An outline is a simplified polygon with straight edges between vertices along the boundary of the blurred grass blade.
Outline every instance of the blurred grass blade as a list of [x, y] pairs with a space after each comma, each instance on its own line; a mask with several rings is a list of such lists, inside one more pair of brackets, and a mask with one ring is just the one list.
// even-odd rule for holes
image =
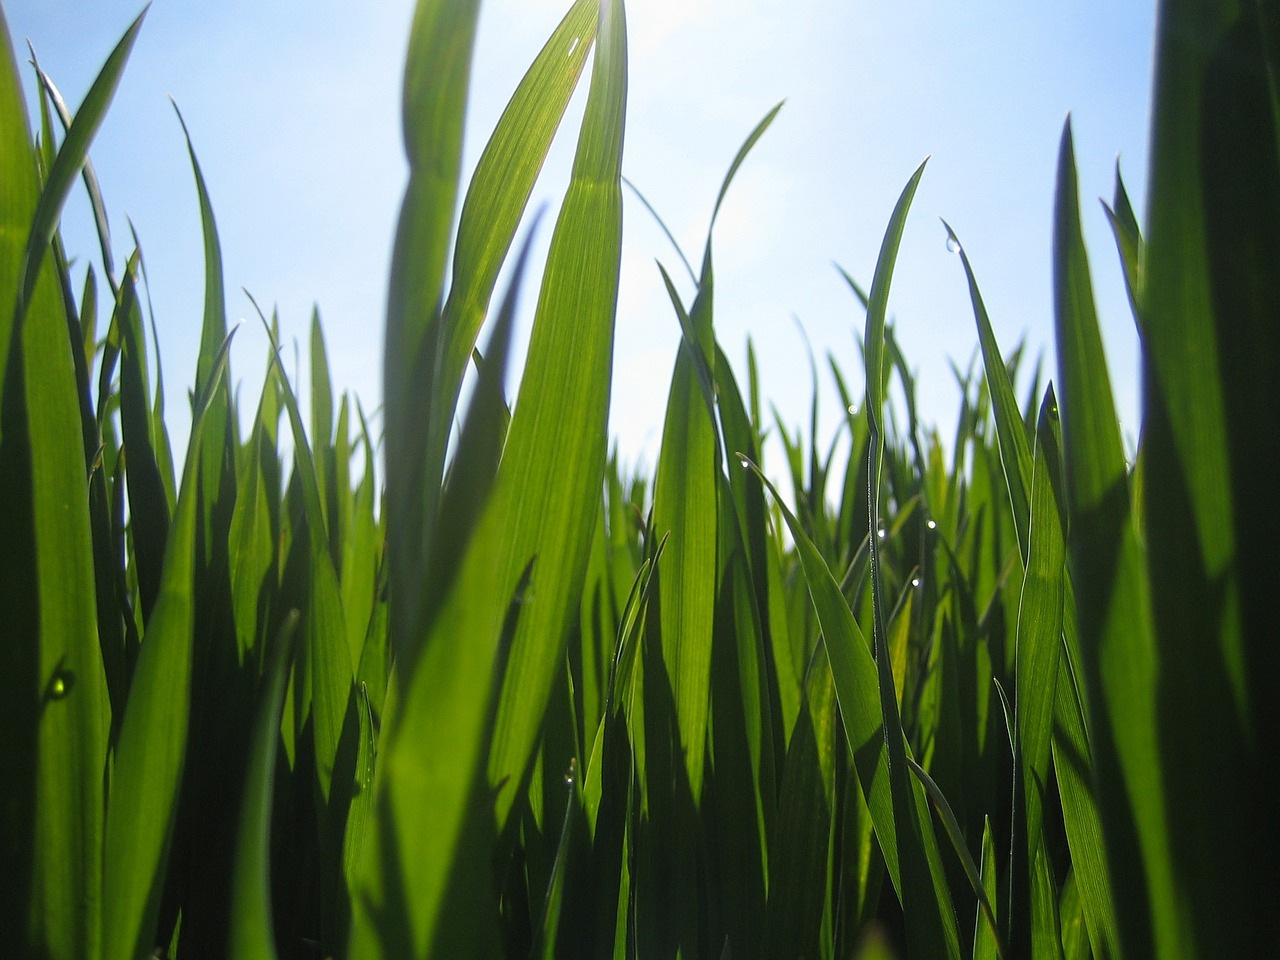
[[233, 896], [230, 917], [230, 956], [247, 960], [276, 960], [270, 893], [270, 851], [272, 800], [280, 722], [286, 683], [293, 660], [298, 613], [293, 610], [285, 619], [275, 640], [266, 671], [266, 683], [260, 699], [254, 723], [248, 770], [242, 802], [236, 851]]
[[428, 432], [421, 429], [424, 416], [430, 424], [432, 388], [440, 345], [439, 315], [461, 164], [463, 129], [479, 0], [418, 0], [411, 29], [403, 90], [403, 133], [409, 172], [392, 258], [384, 353], [384, 414], [389, 556], [391, 567], [390, 634], [401, 668], [408, 671], [423, 636], [419, 595], [427, 532], [426, 502], [432, 495], [427, 463]]
[[[1140, 303], [1145, 324], [1143, 505], [1158, 659], [1155, 702], [1169, 860], [1174, 873], [1170, 887], [1153, 877], [1153, 911], [1159, 955], [1241, 956], [1262, 943], [1280, 943], [1280, 920], [1266, 891], [1280, 890], [1280, 838], [1266, 804], [1280, 756], [1280, 664], [1274, 652], [1275, 592], [1280, 579], [1280, 520], [1273, 506], [1280, 442], [1272, 414], [1280, 404], [1279, 280], [1272, 265], [1280, 255], [1280, 135], [1277, 123], [1280, 23], [1273, 3], [1216, 3], [1211, 0], [1167, 0], [1160, 5], [1146, 251]], [[1219, 824], [1207, 838], [1204, 823]]]

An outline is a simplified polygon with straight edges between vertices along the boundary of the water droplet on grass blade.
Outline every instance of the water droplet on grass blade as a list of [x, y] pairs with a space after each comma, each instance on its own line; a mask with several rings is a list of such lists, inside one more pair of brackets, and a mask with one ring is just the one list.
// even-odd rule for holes
[[48, 690], [48, 695], [51, 700], [60, 700], [65, 698], [70, 692], [74, 685], [74, 674], [66, 669], [57, 671], [50, 682]]
[[913, 578], [911, 582], [912, 586], [918, 588], [921, 584], [921, 579], [918, 577]]
[[949, 235], [946, 241], [946, 247], [947, 251], [954, 254], [958, 254], [962, 251], [962, 247], [957, 238], [953, 235]]
[[926, 525], [929, 530], [937, 530], [937, 524], [935, 520], [929, 519]]
[[887, 536], [887, 529], [882, 526], [877, 528], [877, 537], [880, 539], [885, 539]]

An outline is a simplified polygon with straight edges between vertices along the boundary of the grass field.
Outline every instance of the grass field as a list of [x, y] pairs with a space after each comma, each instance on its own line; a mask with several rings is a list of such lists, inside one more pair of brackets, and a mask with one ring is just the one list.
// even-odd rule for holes
[[[410, 171], [390, 270], [381, 433], [357, 399], [333, 395], [320, 323], [310, 330], [310, 397], [299, 398], [274, 351], [256, 399], [232, 393], [218, 229], [192, 146], [205, 243], [206, 295], [189, 439], [171, 439], [139, 249], [117, 265], [103, 215], [97, 268], [62, 247], [59, 213], [78, 180], [103, 211], [88, 153], [143, 22], [132, 23], [73, 117], [37, 67], [40, 111], [32, 128], [7, 27], [0, 44], [0, 954], [42, 960], [484, 957], [651, 958], [1266, 958], [1280, 953], [1280, 847], [1269, 795], [1280, 751], [1273, 605], [1280, 574], [1275, 481], [1280, 475], [1280, 18], [1267, 3], [1162, 0], [1147, 211], [1141, 223], [1118, 177], [1106, 210], [1120, 256], [1143, 349], [1143, 426], [1134, 463], [1122, 448], [1082, 237], [1071, 126], [1063, 131], [1055, 197], [1054, 274], [1058, 369], [1048, 378], [1000, 351], [961, 240], [981, 358], [946, 440], [916, 417], [914, 380], [887, 321], [897, 249], [924, 166], [905, 176], [869, 286], [848, 283], [866, 315], [860, 351], [811, 376], [833, 379], [848, 413], [834, 438], [769, 421], [753, 362], [735, 372], [716, 336], [712, 246], [682, 263], [697, 285], [689, 303], [664, 272], [680, 330], [656, 470], [643, 474], [618, 462], [607, 435], [620, 257], [628, 46], [622, 0], [575, 1], [513, 94], [470, 181], [461, 178], [461, 142], [477, 13], [475, 0], [419, 0], [404, 75], [404, 136]], [[533, 227], [519, 228], [543, 160], [578, 83], [590, 84], [570, 184], [556, 213], [517, 395], [506, 396], [514, 312]], [[719, 197], [773, 119], [776, 107], [743, 142]], [[786, 462], [762, 467], [765, 437], [779, 438]], [[767, 477], [790, 477], [789, 499]]]

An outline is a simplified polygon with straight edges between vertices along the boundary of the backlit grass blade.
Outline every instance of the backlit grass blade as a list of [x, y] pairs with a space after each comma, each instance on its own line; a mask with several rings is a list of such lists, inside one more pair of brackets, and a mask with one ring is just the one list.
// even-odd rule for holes
[[150, 616], [158, 593], [170, 518], [166, 493], [152, 442], [154, 426], [151, 421], [150, 399], [145, 366], [145, 342], [132, 268], [135, 262], [132, 258], [126, 270], [116, 315], [122, 332], [120, 403], [121, 407], [121, 435], [128, 467], [128, 492], [136, 574], [138, 578], [140, 607], [145, 621]]
[[[1079, 614], [1079, 636], [1090, 711], [1089, 735], [1123, 951], [1134, 956], [1150, 955], [1157, 948], [1150, 913], [1157, 903], [1175, 903], [1156, 721], [1156, 657], [1147, 577], [1142, 547], [1132, 523], [1126, 467], [1099, 330], [1080, 224], [1073, 145], [1069, 123], [1062, 137], [1055, 214], [1054, 273], [1062, 420], [1071, 522], [1070, 567]], [[1162, 933], [1176, 956], [1181, 936], [1172, 926]]]
[[[903, 908], [907, 918], [908, 948], [919, 955], [959, 957], [959, 946], [954, 909], [944, 891], [939, 889], [934, 875], [941, 870], [927, 809], [922, 821], [915, 786], [906, 766], [906, 745], [897, 703], [888, 641], [880, 537], [870, 536], [871, 584], [879, 704], [886, 733], [889, 776], [900, 865]], [[923, 162], [903, 189], [892, 213], [881, 247], [869, 296], [864, 344], [867, 388], [866, 410], [871, 434], [869, 449], [869, 502], [870, 530], [881, 530], [880, 508], [882, 475], [886, 434], [884, 420], [887, 375], [885, 323], [890, 285], [908, 211], [924, 170]]]
[[[446, 434], [451, 425], [463, 374], [517, 228], [567, 105], [578, 83], [594, 41], [598, 20], [598, 0], [576, 0], [526, 73], [509, 102], [483, 151], [463, 202], [453, 260], [452, 281], [443, 313], [444, 352], [439, 368], [439, 395], [435, 400], [433, 428]], [[447, 435], [436, 435], [432, 455], [442, 456]]]
[[663, 273], [684, 333], [670, 385], [654, 493], [654, 525], [663, 534], [671, 532], [667, 567], [659, 582], [663, 654], [675, 704], [681, 746], [695, 804], [701, 795], [706, 732], [710, 706], [710, 671], [717, 588], [717, 492], [722, 453], [714, 415], [714, 277], [712, 263], [712, 233], [714, 221], [737, 170], [782, 107], [779, 103], [757, 124], [737, 152], [723, 180], [709, 226], [697, 293], [686, 318], [668, 277]]
[[498, 596], [506, 596], [534, 557], [533, 589], [536, 601], [522, 614], [502, 692], [489, 768], [490, 782], [499, 787], [498, 820], [502, 824], [531, 757], [552, 681], [560, 665], [571, 617], [578, 605], [602, 488], [607, 450], [607, 422], [621, 250], [622, 207], [620, 177], [627, 84], [626, 26], [622, 0], [602, 0], [591, 84], [570, 183], [551, 242], [526, 363], [494, 494], [508, 523], [504, 558], [495, 581]]
[[1142, 288], [1142, 265], [1145, 255], [1140, 227], [1130, 201], [1117, 160], [1115, 175], [1114, 199], [1112, 205], [1102, 204], [1115, 238], [1131, 307], [1140, 333], [1144, 331], [1139, 304], [1140, 292]]
[[136, 960], [151, 954], [186, 754], [193, 656], [195, 554], [200, 454], [208, 400], [225, 367], [228, 340], [214, 358], [208, 388], [198, 401], [189, 444], [181, 491], [169, 535], [159, 595], [140, 650], [116, 751], [106, 822], [103, 883], [103, 956], [109, 960]]
[[[279, 381], [285, 406], [293, 431], [294, 467], [302, 492], [309, 541], [310, 579], [307, 610], [303, 619], [304, 650], [311, 689], [311, 712], [315, 742], [316, 770], [322, 801], [329, 803], [341, 736], [354, 737], [353, 687], [354, 670], [348, 645], [339, 583], [329, 550], [329, 540], [315, 463], [295, 394], [286, 376], [281, 371]], [[275, 363], [281, 364], [277, 352]]]
[[391, 566], [390, 636], [403, 669], [408, 670], [423, 636], [419, 595], [426, 537], [426, 502], [437, 494], [430, 489], [427, 462], [428, 431], [421, 429], [422, 417], [430, 415], [431, 396], [440, 344], [439, 316], [461, 164], [462, 137], [479, 0], [418, 0], [412, 24], [403, 91], [403, 133], [409, 172], [392, 258], [384, 353], [384, 413], [389, 551]]
[[1065, 541], [1065, 505], [1059, 491], [1061, 472], [1057, 401], [1051, 385], [1042, 403], [1037, 428], [1031, 489], [1028, 561], [1020, 598], [1016, 639], [1015, 732], [1014, 753], [1021, 796], [1014, 799], [1015, 816], [1013, 861], [1017, 866], [1010, 881], [1020, 903], [1011, 908], [1010, 929], [1015, 930], [1012, 947], [1019, 948], [1021, 935], [1029, 936], [1040, 920], [1017, 907], [1038, 908], [1030, 896], [1035, 858], [1041, 846], [1044, 807], [1049, 779], [1050, 752], [1062, 633], [1066, 554]]
[[50, 248], [60, 210], [116, 84], [137, 29], [130, 31], [92, 88], [74, 137], [68, 137], [42, 190], [27, 127], [27, 115], [6, 24], [0, 12], [0, 290], [4, 291], [0, 307], [0, 538], [5, 555], [0, 602], [6, 612], [0, 631], [0, 795], [6, 827], [0, 833], [0, 925], [10, 949], [21, 955], [95, 960], [101, 949], [101, 885], [104, 793], [103, 772], [110, 712], [98, 632], [83, 426], [72, 351], [79, 352], [59, 289], [60, 278]]
[[1280, 577], [1280, 520], [1273, 506], [1280, 441], [1271, 413], [1280, 403], [1280, 340], [1276, 334], [1280, 287], [1271, 265], [1280, 254], [1280, 137], [1277, 89], [1280, 61], [1275, 4], [1194, 0], [1168, 0], [1160, 5], [1146, 248], [1140, 297], [1145, 333], [1143, 505], [1159, 670], [1154, 695], [1172, 889], [1152, 883], [1157, 954], [1241, 956], [1259, 943], [1280, 943], [1280, 918], [1264, 903], [1280, 885], [1280, 838], [1271, 821], [1266, 802], [1280, 750], [1280, 712], [1275, 695], [1280, 673], [1274, 645], [1275, 593]]
[[1029, 497], [1032, 469], [1031, 445], [1024, 427], [1008, 369], [1001, 354], [967, 254], [952, 230], [944, 221], [949, 241], [953, 243], [961, 259], [968, 283], [978, 332], [985, 372], [994, 410], [1002, 462], [1012, 507], [1012, 514], [1023, 555], [1027, 550], [1030, 512]]
[[775, 487], [753, 466], [773, 498], [796, 544], [809, 596], [820, 625], [824, 647], [830, 666], [844, 730], [867, 800], [883, 855], [894, 887], [901, 891], [897, 835], [894, 826], [894, 811], [889, 790], [883, 720], [879, 710], [879, 680], [870, 648], [830, 570], [794, 515], [785, 505]]
[[245, 960], [276, 960], [270, 893], [270, 851], [272, 800], [280, 721], [287, 678], [292, 663], [298, 615], [295, 610], [287, 616], [275, 640], [265, 675], [266, 683], [259, 702], [253, 729], [251, 750], [242, 803], [237, 842], [233, 894], [230, 918], [230, 955]]
[[[683, 337], [671, 381], [655, 483], [653, 523], [662, 536], [670, 533], [666, 567], [658, 577], [663, 657], [670, 680], [683, 757], [695, 803], [700, 799], [710, 692], [710, 665], [717, 585], [717, 475], [720, 460], [714, 418], [701, 386], [711, 374], [698, 375], [699, 363], [706, 368], [706, 354], [695, 360], [703, 346]], [[712, 310], [708, 271], [704, 270], [705, 287], [700, 287], [690, 319], [692, 327], [709, 326]]]
[[20, 325], [33, 292], [47, 246], [52, 239], [63, 206], [74, 182], [86, 162], [89, 146], [105, 116], [146, 15], [149, 3], [129, 27], [102, 68], [75, 117], [44, 184], [39, 204], [31, 220], [14, 310], [14, 322]]

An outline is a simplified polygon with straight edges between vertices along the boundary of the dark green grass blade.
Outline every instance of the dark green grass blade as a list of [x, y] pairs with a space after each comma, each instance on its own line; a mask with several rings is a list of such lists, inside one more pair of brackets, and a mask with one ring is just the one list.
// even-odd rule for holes
[[1015, 736], [1015, 774], [1021, 786], [1021, 797], [1015, 797], [1015, 814], [1012, 889], [1015, 902], [1009, 919], [1015, 947], [1039, 925], [1041, 919], [1027, 912], [1037, 909], [1037, 901], [1027, 899], [1034, 888], [1031, 875], [1041, 845], [1045, 794], [1049, 778], [1050, 752], [1062, 630], [1066, 555], [1065, 540], [1065, 504], [1060, 492], [1061, 467], [1057, 401], [1050, 385], [1041, 406], [1037, 428], [1031, 489], [1028, 562], [1020, 597], [1016, 635]]
[[898, 844], [889, 786], [883, 720], [879, 710], [878, 676], [869, 645], [828, 567], [794, 515], [785, 505], [775, 487], [760, 474], [796, 544], [808, 592], [820, 625], [826, 654], [829, 661], [845, 734], [861, 780], [883, 855], [894, 887], [900, 890]]
[[0, 14], [0, 266], [0, 520], [5, 563], [0, 600], [7, 614], [0, 635], [0, 760], [6, 771], [0, 793], [6, 826], [0, 844], [0, 935], [17, 955], [97, 958], [101, 943], [101, 884], [104, 792], [103, 773], [110, 711], [98, 633], [83, 424], [72, 352], [80, 353], [79, 330], [57, 288], [67, 282], [49, 248], [63, 204], [118, 81], [139, 24], [130, 29], [98, 77], [42, 188], [28, 135], [26, 111], [4, 17]]
[[503, 785], [498, 801], [499, 823], [504, 822], [517, 785], [529, 763], [554, 675], [561, 661], [571, 616], [578, 606], [603, 485], [613, 341], [621, 252], [622, 207], [620, 178], [627, 83], [626, 27], [622, 0], [607, 0], [601, 4], [593, 75], [570, 184], [551, 243], [525, 368], [495, 492], [510, 525], [498, 583], [508, 593], [535, 555], [535, 603], [522, 615], [502, 693], [489, 769], [490, 782]]
[[1142, 548], [1132, 522], [1126, 469], [1094, 303], [1080, 224], [1073, 148], [1069, 124], [1062, 138], [1055, 220], [1055, 293], [1062, 418], [1071, 522], [1070, 566], [1078, 608], [1080, 645], [1088, 695], [1090, 741], [1122, 943], [1125, 954], [1150, 955], [1154, 947], [1150, 911], [1157, 902], [1174, 902], [1155, 716], [1156, 664], [1148, 584]]
[[[871, 588], [879, 701], [886, 734], [889, 774], [901, 871], [903, 909], [906, 916], [909, 950], [920, 955], [959, 957], [959, 944], [954, 909], [944, 889], [937, 886], [937, 875], [941, 870], [927, 808], [922, 819], [917, 786], [907, 770], [905, 741], [897, 702], [888, 641], [880, 537], [871, 536]], [[908, 211], [924, 169], [922, 163], [907, 183], [896, 204], [881, 247], [869, 296], [864, 346], [867, 377], [867, 413], [871, 434], [869, 454], [869, 500], [870, 530], [880, 530], [880, 500], [885, 441], [884, 420], [887, 376], [885, 324], [889, 290]]]
[[[315, 743], [316, 770], [321, 797], [325, 805], [329, 802], [344, 725], [354, 734], [348, 720], [352, 704], [354, 671], [346, 636], [346, 624], [341, 602], [340, 586], [329, 549], [329, 541], [316, 465], [306, 433], [300, 409], [291, 385], [281, 369], [279, 381], [293, 433], [295, 477], [300, 481], [309, 540], [310, 581], [303, 630], [305, 641], [304, 655], [311, 688], [311, 713]], [[278, 352], [274, 363], [281, 365]]]
[[[991, 936], [996, 956], [1004, 957], [1004, 953], [1000, 944], [993, 900], [988, 891], [984, 877], [965, 844], [961, 828], [945, 796], [937, 784], [915, 760], [908, 757], [907, 762], [913, 774], [924, 788], [926, 794], [936, 810], [978, 901], [980, 915], [987, 928], [983, 937]], [[983, 855], [985, 860], [987, 837], [984, 833]]]
[[1140, 292], [1142, 288], [1142, 273], [1145, 256], [1141, 231], [1122, 178], [1118, 159], [1115, 174], [1114, 196], [1112, 205], [1103, 204], [1115, 238], [1125, 279], [1126, 289], [1133, 314], [1140, 333], [1145, 332], [1139, 304]]
[[180, 496], [168, 539], [160, 592], [138, 657], [116, 751], [107, 817], [104, 862], [104, 890], [103, 945], [106, 959], [135, 960], [150, 953], [154, 943], [158, 913], [185, 762], [193, 656], [195, 552], [200, 453], [210, 394], [219, 384], [229, 345], [228, 340], [214, 358], [208, 390], [199, 399], [190, 439]]
[[145, 623], [153, 608], [158, 594], [170, 518], [166, 494], [152, 441], [155, 426], [152, 422], [145, 362], [145, 341], [132, 271], [126, 268], [117, 315], [122, 332], [120, 410], [121, 437], [126, 456], [130, 519], [141, 610]]
[[293, 660], [298, 613], [292, 611], [283, 624], [275, 641], [266, 672], [266, 684], [261, 696], [255, 718], [239, 826], [231, 914], [228, 920], [230, 928], [230, 955], [245, 960], [276, 960], [270, 896], [270, 855], [272, 788], [286, 683]]
[[1012, 515], [1022, 551], [1025, 557], [1028, 541], [1028, 524], [1030, 516], [1029, 497], [1032, 469], [1032, 452], [1007, 367], [1001, 354], [967, 254], [951, 229], [944, 221], [949, 239], [955, 243], [967, 278], [978, 332], [985, 372], [994, 410], [1002, 462], [1012, 507]]
[[1280, 132], [1277, 128], [1277, 17], [1274, 3], [1167, 0], [1160, 8], [1146, 255], [1141, 306], [1145, 325], [1143, 503], [1159, 665], [1156, 716], [1173, 890], [1157, 887], [1153, 899], [1157, 953], [1226, 957], [1280, 941], [1280, 917], [1266, 904], [1280, 885], [1280, 834], [1273, 827], [1266, 798], [1277, 774], [1280, 716], [1275, 693], [1280, 676], [1275, 644], [1275, 589], [1280, 580], [1275, 480], [1280, 473], [1280, 435], [1272, 415], [1280, 400], [1279, 282], [1273, 265], [1280, 254]]

